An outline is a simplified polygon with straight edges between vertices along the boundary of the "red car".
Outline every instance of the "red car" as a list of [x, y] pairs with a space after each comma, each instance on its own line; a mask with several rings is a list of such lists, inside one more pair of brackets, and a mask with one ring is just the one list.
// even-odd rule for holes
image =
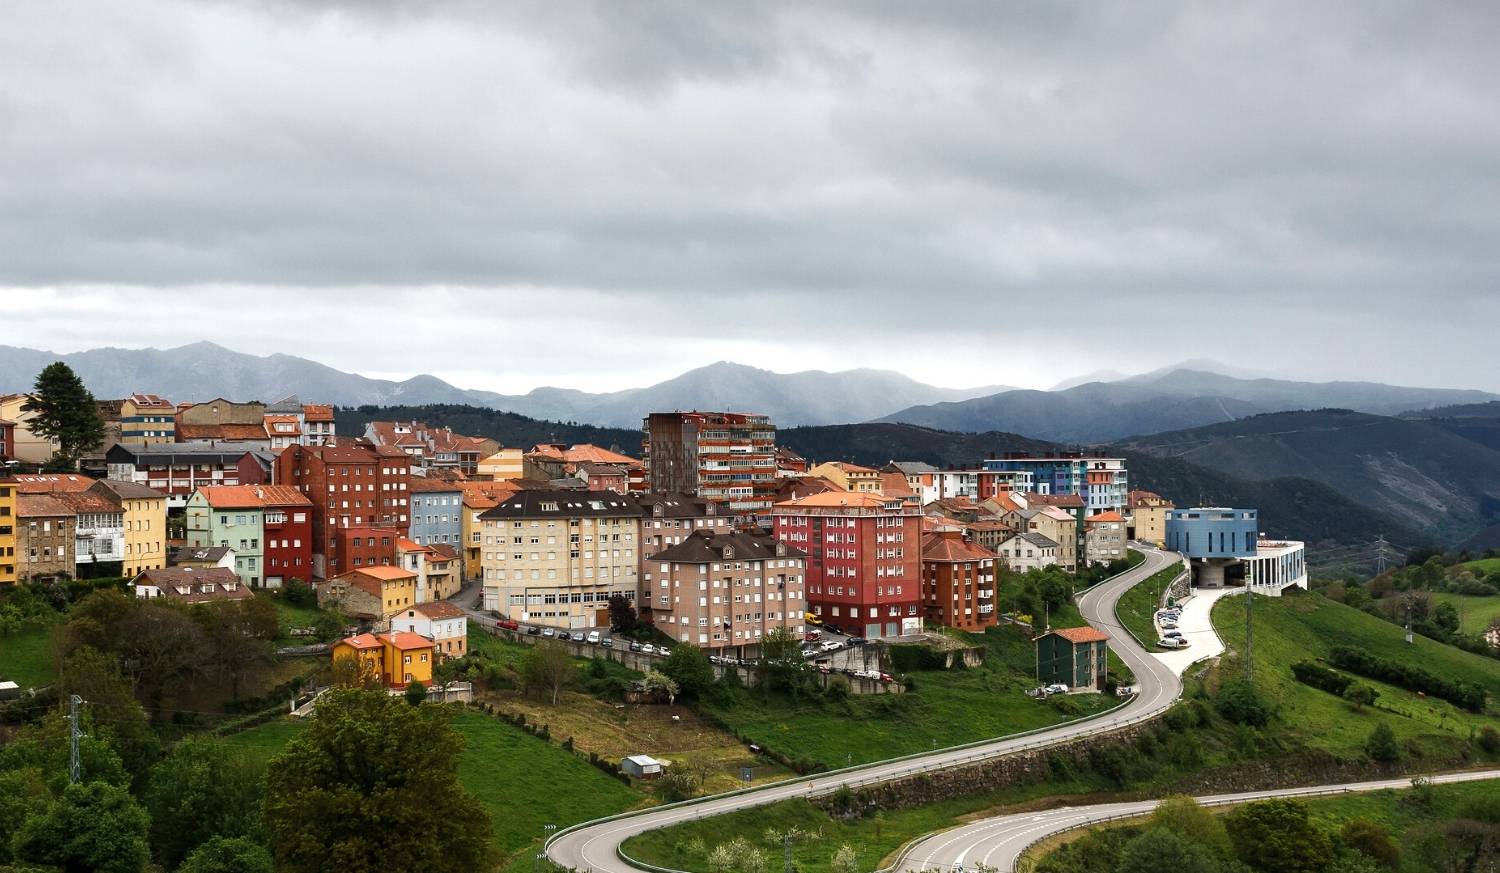
[[510, 619], [503, 618], [496, 621], [497, 627], [515, 631], [520, 629], [519, 622]]
[[804, 633], [804, 640], [807, 642], [813, 642], [819, 640], [821, 637], [821, 632], [817, 630], [811, 630]]

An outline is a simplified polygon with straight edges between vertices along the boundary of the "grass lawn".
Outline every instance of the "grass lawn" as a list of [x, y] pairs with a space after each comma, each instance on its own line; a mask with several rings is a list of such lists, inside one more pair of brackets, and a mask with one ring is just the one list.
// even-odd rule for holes
[[[644, 795], [593, 767], [586, 760], [555, 745], [531, 736], [509, 724], [479, 712], [464, 710], [457, 713], [452, 726], [466, 739], [460, 766], [460, 782], [484, 804], [491, 816], [495, 847], [505, 859], [539, 839], [546, 823], [562, 826], [627, 810], [643, 803]], [[227, 737], [225, 742], [265, 761], [273, 757], [302, 729], [304, 722], [288, 718], [259, 726]]]
[[1500, 558], [1486, 558], [1463, 563], [1459, 566], [1470, 569], [1476, 574], [1488, 574], [1496, 571], [1500, 571]]
[[[1308, 745], [1342, 755], [1358, 754], [1374, 725], [1385, 722], [1401, 740], [1410, 740], [1439, 757], [1450, 755], [1454, 740], [1468, 739], [1471, 730], [1496, 725], [1496, 698], [1500, 696], [1500, 661], [1474, 655], [1420, 636], [1408, 647], [1399, 627], [1315, 594], [1300, 594], [1277, 598], [1255, 597], [1253, 662], [1256, 687], [1281, 710], [1281, 721], [1294, 726], [1300, 739]], [[1295, 661], [1323, 657], [1337, 644], [1356, 646], [1380, 657], [1417, 664], [1443, 676], [1478, 683], [1492, 695], [1487, 714], [1469, 713], [1442, 701], [1361, 677], [1357, 680], [1373, 687], [1381, 694], [1374, 707], [1359, 711], [1335, 696], [1295, 681], [1289, 667]], [[1213, 621], [1230, 652], [1237, 655], [1245, 649], [1245, 597], [1222, 598], [1214, 608]], [[1236, 664], [1229, 664], [1224, 676], [1240, 669]]]
[[1100, 695], [1055, 696], [1044, 702], [1025, 697], [1024, 690], [1035, 686], [1033, 646], [1025, 632], [1012, 626], [1001, 626], [968, 638], [989, 647], [984, 665], [974, 669], [914, 672], [915, 689], [905, 694], [861, 696], [834, 703], [817, 698], [791, 699], [779, 693], [768, 699], [758, 691], [746, 690], [733, 706], [713, 708], [712, 712], [739, 735], [791, 758], [817, 762], [832, 768], [982, 740], [1047, 726], [1108, 708], [1120, 701]]
[[1120, 597], [1116, 605], [1116, 616], [1144, 648], [1154, 649], [1158, 635], [1152, 620], [1165, 587], [1183, 570], [1180, 565], [1175, 564], [1158, 572], [1129, 590]]
[[304, 628], [313, 626], [324, 613], [318, 607], [300, 607], [288, 603], [284, 597], [269, 591], [259, 591], [256, 595], [268, 599], [275, 605], [279, 618], [282, 638], [288, 640], [300, 643], [316, 642], [316, 639], [308, 637], [291, 637], [287, 630], [294, 628]]
[[[781, 867], [781, 835], [794, 828], [812, 836], [792, 844], [794, 868], [805, 873], [827, 873], [833, 854], [844, 844], [860, 851], [860, 870], [877, 869], [904, 843], [914, 837], [981, 818], [1029, 808], [1028, 801], [1074, 794], [1073, 803], [1103, 802], [1104, 783], [1084, 780], [1017, 786], [879, 814], [847, 821], [831, 817], [804, 799], [795, 799], [646, 832], [624, 842], [622, 849], [634, 859], [659, 866], [688, 871], [708, 871], [707, 855], [715, 846], [739, 837], [766, 854], [771, 870]], [[773, 840], [767, 840], [767, 830], [776, 832]]]
[[0, 638], [0, 680], [14, 681], [23, 688], [49, 684], [57, 678], [50, 645], [51, 627], [29, 629]]
[[1500, 595], [1484, 596], [1472, 596], [1448, 593], [1433, 593], [1432, 598], [1437, 603], [1451, 603], [1458, 611], [1460, 618], [1460, 631], [1469, 634], [1482, 634], [1500, 615]]

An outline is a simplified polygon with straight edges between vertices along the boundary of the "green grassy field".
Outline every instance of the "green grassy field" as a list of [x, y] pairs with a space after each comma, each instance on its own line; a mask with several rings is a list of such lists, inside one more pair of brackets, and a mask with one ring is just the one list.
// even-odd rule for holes
[[985, 643], [989, 649], [983, 666], [965, 670], [921, 671], [914, 673], [915, 690], [903, 695], [856, 696], [838, 704], [811, 698], [798, 703], [778, 693], [768, 702], [762, 693], [746, 690], [734, 706], [710, 708], [713, 714], [741, 736], [794, 759], [801, 758], [833, 767], [865, 762], [981, 740], [1045, 726], [1105, 709], [1120, 701], [1100, 695], [1056, 696], [1045, 702], [1025, 697], [1024, 690], [1035, 686], [1033, 646], [1024, 631], [1005, 625], [981, 635], [965, 635], [971, 640]]
[[1466, 562], [1458, 566], [1470, 569], [1477, 574], [1486, 574], [1500, 570], [1500, 558], [1487, 558]]
[[780, 835], [795, 827], [810, 836], [792, 843], [794, 868], [805, 873], [824, 873], [831, 870], [831, 858], [841, 845], [849, 845], [860, 852], [860, 870], [875, 870], [892, 853], [911, 838], [956, 825], [959, 819], [999, 814], [1008, 806], [1057, 795], [1088, 795], [1104, 789], [1103, 782], [1073, 781], [1018, 786], [849, 820], [831, 817], [804, 799], [796, 799], [647, 832], [626, 841], [622, 850], [638, 861], [679, 870], [708, 871], [707, 854], [716, 846], [739, 837], [766, 855], [772, 869], [780, 868], [782, 851]]
[[[1472, 730], [1496, 724], [1496, 698], [1500, 696], [1500, 661], [1477, 656], [1419, 636], [1411, 647], [1404, 643], [1401, 629], [1362, 612], [1314, 594], [1254, 599], [1254, 671], [1256, 687], [1281, 710], [1282, 721], [1296, 727], [1298, 737], [1309, 746], [1342, 755], [1357, 754], [1374, 726], [1384, 721], [1401, 740], [1410, 740], [1439, 756], [1451, 754], [1453, 741], [1468, 738]], [[1355, 646], [1381, 657], [1415, 663], [1443, 676], [1478, 683], [1489, 691], [1491, 699], [1487, 714], [1468, 713], [1436, 698], [1425, 698], [1399, 688], [1359, 677], [1381, 694], [1376, 706], [1359, 712], [1339, 698], [1293, 680], [1289, 665], [1301, 660], [1325, 657], [1334, 644]], [[1220, 599], [1213, 612], [1214, 625], [1232, 654], [1243, 652], [1245, 637], [1245, 597]], [[1237, 663], [1226, 665], [1226, 675], [1238, 670]]]
[[1437, 603], [1450, 603], [1458, 610], [1460, 618], [1460, 631], [1469, 634], [1482, 634], [1500, 615], [1500, 595], [1484, 596], [1471, 596], [1448, 593], [1433, 593], [1432, 598]]
[[1181, 571], [1179, 563], [1158, 572], [1132, 588], [1120, 597], [1116, 605], [1116, 616], [1144, 647], [1153, 648], [1158, 637], [1153, 620], [1154, 613], [1158, 607], [1163, 590]]
[[23, 688], [45, 685], [56, 679], [56, 671], [51, 652], [50, 641], [51, 627], [29, 629], [0, 639], [0, 680], [14, 681]]
[[[466, 740], [460, 767], [460, 782], [484, 804], [491, 816], [495, 847], [506, 859], [539, 838], [546, 823], [562, 826], [619, 812], [644, 803], [644, 795], [590, 765], [586, 760], [553, 744], [534, 737], [509, 724], [479, 712], [463, 710], [457, 714], [452, 725]], [[288, 718], [249, 729], [225, 738], [228, 744], [264, 761], [274, 756], [302, 729], [303, 722]]]

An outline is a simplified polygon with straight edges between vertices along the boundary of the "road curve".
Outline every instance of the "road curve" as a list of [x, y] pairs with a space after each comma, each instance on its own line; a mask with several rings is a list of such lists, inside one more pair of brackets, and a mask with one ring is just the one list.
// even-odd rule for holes
[[1083, 618], [1111, 635], [1110, 646], [1135, 674], [1138, 694], [1124, 705], [1095, 718], [1068, 723], [1026, 734], [854, 767], [748, 790], [648, 809], [573, 826], [554, 835], [546, 844], [545, 853], [553, 863], [578, 870], [628, 873], [637, 869], [619, 858], [618, 847], [625, 840], [640, 833], [686, 821], [777, 802], [785, 799], [828, 792], [842, 785], [875, 782], [909, 774], [943, 769], [984, 758], [1085, 736], [1152, 717], [1171, 705], [1182, 691], [1179, 676], [1147, 654], [1115, 620], [1113, 606], [1123, 592], [1179, 559], [1175, 554], [1140, 547], [1146, 558], [1141, 564], [1098, 585], [1080, 597], [1078, 605]]
[[[1004, 815], [975, 822], [929, 836], [911, 845], [898, 860], [897, 869], [909, 872], [975, 870], [980, 864], [1011, 872], [1024, 852], [1038, 841], [1062, 832], [1114, 819], [1135, 817], [1154, 811], [1159, 799], [1061, 808], [1040, 812]], [[1196, 799], [1207, 805], [1225, 805], [1273, 798], [1361, 792], [1392, 788], [1408, 788], [1412, 782], [1408, 778], [1203, 796]], [[1500, 778], [1500, 769], [1442, 774], [1429, 777], [1434, 784]]]

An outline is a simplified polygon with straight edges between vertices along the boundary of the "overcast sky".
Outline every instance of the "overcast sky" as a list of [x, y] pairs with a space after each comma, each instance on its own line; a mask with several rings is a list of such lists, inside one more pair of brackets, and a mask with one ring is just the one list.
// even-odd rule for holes
[[1500, 5], [1492, 3], [926, 3], [375, 2], [85, 2], [6, 0], [0, 30], [0, 343], [70, 351], [101, 345], [166, 347], [207, 338], [250, 353], [288, 352], [378, 377], [430, 372], [462, 386], [517, 392], [545, 383], [600, 391], [647, 383], [723, 358], [781, 371], [884, 366], [945, 386], [1002, 383], [1041, 387], [1098, 367], [1137, 371], [1198, 355], [1273, 374], [1500, 389], [1500, 68]]

